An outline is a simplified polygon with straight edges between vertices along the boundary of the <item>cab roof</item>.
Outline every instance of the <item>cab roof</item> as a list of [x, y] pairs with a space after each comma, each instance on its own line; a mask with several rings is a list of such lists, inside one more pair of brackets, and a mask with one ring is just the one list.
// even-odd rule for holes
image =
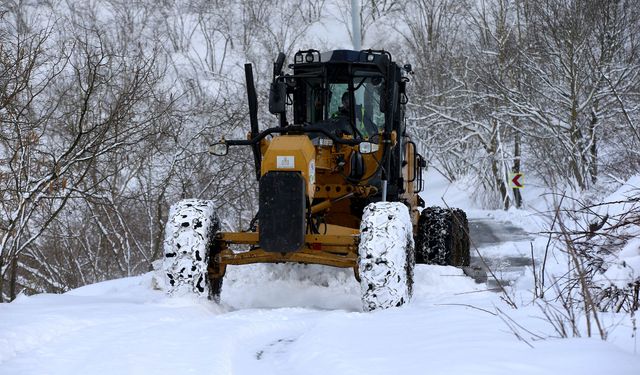
[[289, 66], [292, 68], [310, 67], [325, 64], [342, 64], [346, 63], [368, 65], [376, 65], [381, 72], [385, 72], [392, 62], [390, 53], [383, 50], [363, 50], [359, 51], [351, 50], [335, 50], [321, 53], [321, 51], [311, 49], [309, 50], [300, 50], [294, 56], [294, 63]]

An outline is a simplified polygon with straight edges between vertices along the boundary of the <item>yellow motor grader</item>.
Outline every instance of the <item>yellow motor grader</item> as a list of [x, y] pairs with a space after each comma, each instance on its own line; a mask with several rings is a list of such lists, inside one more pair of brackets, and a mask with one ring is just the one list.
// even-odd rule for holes
[[[418, 194], [423, 188], [422, 172], [426, 164], [406, 130], [405, 107], [408, 101], [406, 88], [412, 69], [410, 65], [399, 66], [385, 50], [338, 50], [322, 53], [314, 49], [296, 52], [288, 74], [283, 71], [285, 55], [280, 53], [274, 64], [274, 73], [269, 94], [269, 111], [278, 116], [278, 126], [260, 131], [257, 119], [257, 100], [251, 64], [245, 64], [251, 128], [246, 140], [222, 140], [210, 146], [210, 154], [225, 156], [231, 146], [248, 146], [252, 148], [259, 187], [259, 210], [248, 231], [222, 232], [212, 201], [189, 199], [181, 201], [171, 207], [166, 228], [163, 268], [170, 293], [194, 293], [218, 300], [227, 266], [260, 263], [280, 263], [289, 262], [351, 268], [361, 286], [364, 311], [400, 306], [411, 299], [414, 267], [415, 262], [462, 266], [470, 264], [467, 217], [461, 210], [431, 207], [420, 210], [425, 204]], [[245, 245], [249, 250], [236, 251], [234, 245]]]

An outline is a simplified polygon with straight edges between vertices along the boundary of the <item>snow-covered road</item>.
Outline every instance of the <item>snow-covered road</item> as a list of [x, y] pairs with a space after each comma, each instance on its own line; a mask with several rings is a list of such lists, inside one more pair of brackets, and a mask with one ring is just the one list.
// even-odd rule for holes
[[521, 228], [509, 223], [488, 219], [473, 218], [469, 220], [469, 233], [474, 246], [481, 248], [488, 246], [501, 244], [506, 242], [527, 240], [534, 239], [532, 235]]
[[[330, 268], [294, 266], [261, 266], [232, 268], [227, 277], [221, 305], [189, 299], [170, 299], [152, 288], [151, 274], [88, 286], [62, 295], [40, 295], [20, 298], [13, 303], [0, 305], [0, 375], [53, 374], [383, 374], [403, 373], [410, 374], [638, 374], [640, 359], [612, 344], [595, 339], [579, 340], [551, 340], [552, 329], [543, 321], [532, 317], [532, 308], [508, 309], [496, 294], [477, 284], [453, 267], [417, 266], [415, 299], [406, 307], [371, 313], [361, 313], [358, 286], [349, 272]], [[503, 319], [515, 319], [533, 333], [520, 332], [528, 343], [518, 340]], [[505, 312], [495, 316], [497, 306]]]
[[[509, 243], [527, 244], [535, 239], [535, 234], [527, 232], [521, 228], [510, 223], [486, 218], [476, 218], [469, 220], [469, 230], [472, 244], [471, 255], [471, 266], [481, 270], [478, 280], [487, 281], [489, 288], [500, 290], [497, 284], [510, 285], [523, 275], [532, 264], [531, 254], [525, 254], [521, 252], [511, 253], [497, 253], [485, 252], [480, 249], [493, 248], [509, 247]], [[488, 267], [492, 270], [497, 280], [491, 277], [487, 279], [483, 278], [488, 274]], [[481, 250], [481, 255], [475, 250]]]

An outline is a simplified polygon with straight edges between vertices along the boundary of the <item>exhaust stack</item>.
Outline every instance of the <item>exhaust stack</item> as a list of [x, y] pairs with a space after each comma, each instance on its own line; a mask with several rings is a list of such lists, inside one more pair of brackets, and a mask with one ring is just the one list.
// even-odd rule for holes
[[[250, 137], [253, 138], [259, 134], [259, 129], [257, 115], [257, 96], [255, 88], [252, 66], [249, 62], [245, 66], [245, 75], [246, 81], [249, 110], [251, 128]], [[256, 172], [256, 179], [259, 180], [261, 171], [261, 156], [259, 143], [254, 143], [252, 147]]]

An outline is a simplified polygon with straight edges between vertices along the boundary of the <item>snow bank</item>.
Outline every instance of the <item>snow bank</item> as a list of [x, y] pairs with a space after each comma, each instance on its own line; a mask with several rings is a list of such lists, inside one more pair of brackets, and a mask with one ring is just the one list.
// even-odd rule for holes
[[414, 300], [404, 307], [371, 313], [360, 313], [359, 286], [349, 271], [319, 266], [262, 265], [230, 268], [222, 295], [223, 307], [193, 299], [170, 299], [152, 288], [151, 274], [87, 286], [62, 295], [41, 295], [21, 298], [13, 303], [0, 305], [0, 368], [3, 375], [56, 374], [174, 374], [178, 373], [245, 374], [384, 374], [397, 373], [420, 374], [591, 374], [614, 373], [621, 375], [637, 374], [640, 358], [599, 340], [529, 340], [534, 348], [517, 339], [494, 312], [496, 305], [519, 322], [541, 335], [553, 334], [551, 328], [534, 316], [532, 309], [512, 310], [504, 306], [498, 295], [465, 277], [455, 267], [416, 266]]

